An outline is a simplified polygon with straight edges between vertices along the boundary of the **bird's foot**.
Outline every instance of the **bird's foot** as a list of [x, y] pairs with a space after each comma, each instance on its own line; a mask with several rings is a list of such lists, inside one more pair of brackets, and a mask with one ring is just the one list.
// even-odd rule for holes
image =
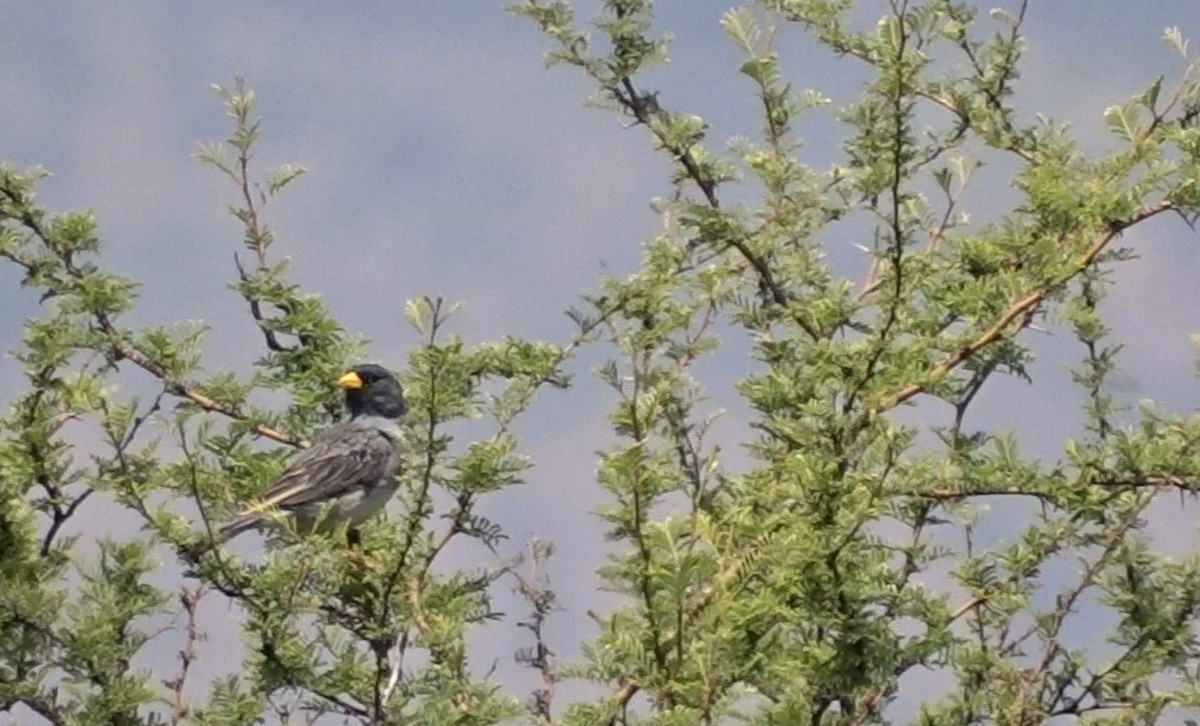
[[363, 552], [361, 548], [362, 542], [361, 532], [356, 528], [352, 527], [346, 530], [346, 546], [342, 553], [344, 558], [354, 564], [359, 568], [369, 570], [380, 575], [383, 571], [382, 565], [373, 558]]
[[346, 548], [342, 550], [342, 555], [345, 560], [351, 563], [357, 568], [361, 570], [367, 570], [376, 574], [382, 574], [384, 570], [382, 564], [370, 556], [355, 548]]

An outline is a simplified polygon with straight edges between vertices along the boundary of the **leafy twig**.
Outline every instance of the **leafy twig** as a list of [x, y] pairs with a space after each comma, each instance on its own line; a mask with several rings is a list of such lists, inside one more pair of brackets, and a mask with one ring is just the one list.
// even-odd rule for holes
[[[108, 313], [94, 308], [89, 314], [107, 342], [106, 351], [114, 363], [125, 359], [159, 379], [167, 392], [191, 402], [205, 411], [217, 413], [234, 420], [245, 421], [248, 417], [239, 405], [216, 401], [196, 387], [176, 378], [166, 365], [130, 342], [128, 332], [120, 329]], [[10, 201], [17, 212], [15, 218], [38, 239], [46, 250], [55, 256], [64, 273], [75, 283], [84, 281], [88, 274], [74, 261], [72, 253], [55, 244], [39, 218], [30, 207], [31, 199], [4, 183], [0, 188], [0, 193]], [[304, 448], [309, 444], [303, 437], [296, 436], [263, 424], [252, 424], [251, 429], [257, 434], [284, 444]], [[22, 266], [28, 274], [34, 272], [34, 264], [9, 251], [0, 251], [0, 256]]]
[[934, 366], [924, 377], [925, 381], [911, 383], [885, 398], [881, 406], [884, 411], [893, 408], [925, 391], [933, 383], [955, 369], [978, 351], [1004, 337], [1010, 326], [1018, 322], [1017, 331], [1023, 329], [1029, 322], [1028, 315], [1036, 309], [1050, 293], [1086, 269], [1101, 253], [1113, 239], [1128, 228], [1166, 211], [1173, 209], [1174, 205], [1169, 201], [1161, 201], [1144, 207], [1127, 219], [1112, 222], [1107, 230], [1093, 241], [1072, 271], [1063, 277], [1038, 287], [1013, 303], [991, 327]]

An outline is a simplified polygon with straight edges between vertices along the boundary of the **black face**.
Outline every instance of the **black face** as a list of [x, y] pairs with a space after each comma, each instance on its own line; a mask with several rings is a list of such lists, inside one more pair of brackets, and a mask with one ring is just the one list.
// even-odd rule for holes
[[400, 419], [405, 413], [407, 408], [403, 396], [402, 387], [393, 374], [383, 367], [373, 364], [361, 364], [349, 369], [362, 380], [362, 388], [350, 388], [345, 391], [347, 407], [352, 417], [364, 415], [373, 415], [391, 419]]

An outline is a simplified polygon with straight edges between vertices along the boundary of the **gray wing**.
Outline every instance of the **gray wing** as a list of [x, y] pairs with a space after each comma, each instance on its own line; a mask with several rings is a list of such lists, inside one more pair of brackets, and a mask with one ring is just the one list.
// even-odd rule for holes
[[335, 497], [363, 483], [373, 485], [393, 473], [394, 450], [391, 440], [375, 427], [351, 420], [333, 426], [323, 432], [268, 488], [250, 510], [257, 512], [272, 507], [288, 510]]

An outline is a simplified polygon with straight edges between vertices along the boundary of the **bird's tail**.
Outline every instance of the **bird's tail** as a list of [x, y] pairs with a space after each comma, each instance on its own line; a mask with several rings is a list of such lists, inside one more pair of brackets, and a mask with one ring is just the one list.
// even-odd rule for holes
[[218, 528], [211, 538], [206, 536], [201, 540], [181, 549], [180, 554], [183, 558], [194, 565], [198, 563], [202, 555], [247, 531], [258, 528], [262, 523], [261, 515], [254, 514], [244, 514]]
[[217, 532], [217, 538], [222, 543], [230, 540], [245, 532], [258, 528], [262, 523], [262, 516], [256, 513], [248, 513], [242, 515], [227, 523], [220, 526]]

